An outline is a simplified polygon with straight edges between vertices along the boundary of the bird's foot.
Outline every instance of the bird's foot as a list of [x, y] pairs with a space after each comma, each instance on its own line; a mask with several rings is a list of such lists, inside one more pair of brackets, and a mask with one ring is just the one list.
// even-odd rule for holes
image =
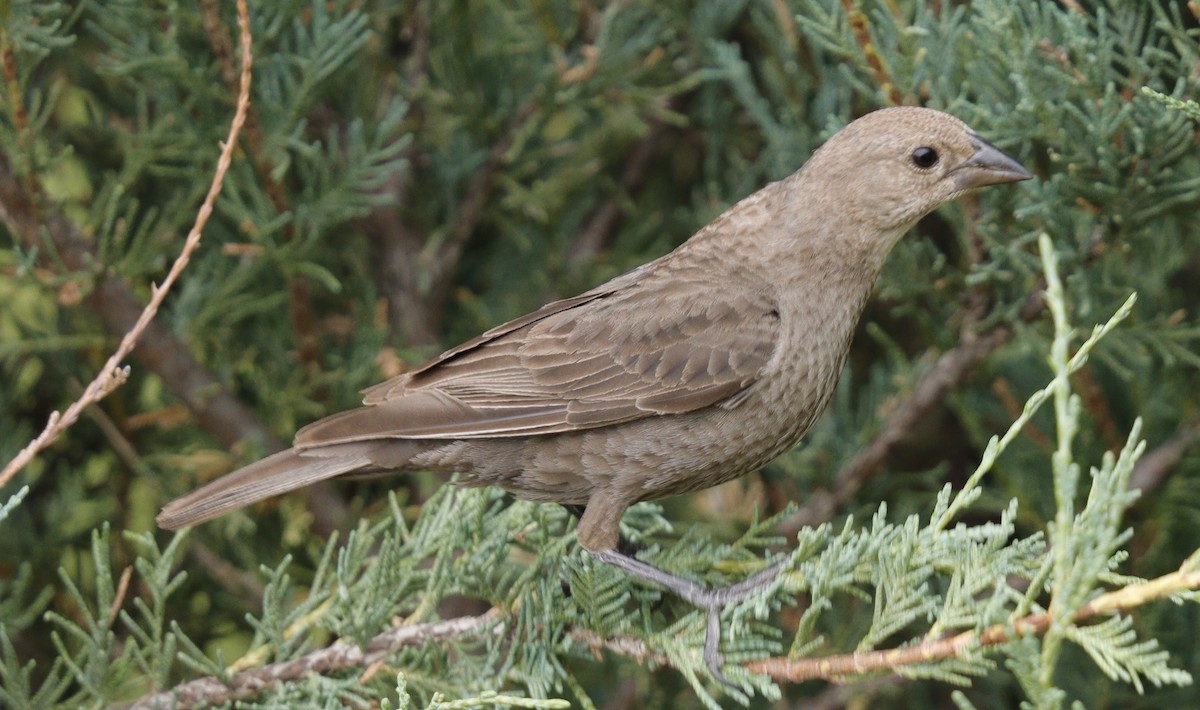
[[771, 584], [788, 560], [783, 560], [739, 583], [725, 587], [709, 588], [670, 573], [615, 550], [606, 550], [591, 553], [595, 559], [615, 567], [634, 577], [665, 589], [706, 612], [707, 624], [704, 653], [704, 660], [711, 674], [726, 686], [735, 687], [722, 673], [724, 659], [720, 650], [721, 628], [721, 613], [726, 607], [738, 604]]

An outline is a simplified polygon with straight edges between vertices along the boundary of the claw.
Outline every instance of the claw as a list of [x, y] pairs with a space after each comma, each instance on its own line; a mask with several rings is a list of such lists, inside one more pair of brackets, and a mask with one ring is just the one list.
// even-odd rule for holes
[[707, 623], [703, 660], [714, 679], [731, 688], [737, 688], [723, 673], [724, 658], [720, 651], [721, 629], [721, 613], [727, 607], [739, 603], [773, 582], [787, 561], [783, 560], [739, 583], [725, 587], [709, 588], [665, 571], [615, 550], [606, 550], [591, 553], [595, 559], [615, 567], [638, 579], [651, 583], [673, 593], [697, 607], [706, 611]]

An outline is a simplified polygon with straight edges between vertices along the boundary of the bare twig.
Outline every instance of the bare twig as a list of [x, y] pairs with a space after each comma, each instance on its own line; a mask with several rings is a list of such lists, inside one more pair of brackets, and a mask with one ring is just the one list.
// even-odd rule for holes
[[133, 570], [133, 566], [126, 566], [123, 571], [119, 579], [109, 611], [107, 624], [110, 628], [115, 621], [120, 610], [124, 603], [132, 576]]
[[446, 641], [485, 633], [502, 634], [505, 627], [500, 622], [504, 613], [494, 608], [483, 614], [397, 628], [377, 635], [364, 647], [352, 643], [338, 642], [295, 659], [240, 672], [232, 676], [227, 684], [212, 676], [187, 682], [170, 690], [144, 697], [128, 706], [127, 710], [155, 710], [162, 709], [183, 710], [203, 704], [218, 705], [251, 697], [281, 682], [302, 679], [310, 674], [326, 674], [353, 669], [365, 669], [408, 647], [418, 646], [431, 641]]
[[[239, 0], [238, 6], [242, 37], [243, 63], [237, 109], [221, 152], [209, 191], [197, 214], [195, 222], [185, 241], [184, 247], [161, 284], [152, 288], [152, 296], [134, 325], [125, 335], [116, 350], [101, 369], [99, 374], [85, 389], [84, 394], [61, 415], [57, 411], [51, 415], [45, 429], [0, 472], [1, 488], [38, 453], [54, 442], [63, 432], [77, 421], [84, 408], [100, 400], [125, 381], [129, 368], [119, 366], [128, 356], [157, 313], [167, 294], [188, 263], [191, 255], [199, 245], [203, 228], [212, 213], [213, 206], [231, 162], [233, 150], [248, 108], [252, 60], [249, 23], [245, 0]], [[7, 207], [0, 203], [0, 216], [7, 222], [10, 218]]]

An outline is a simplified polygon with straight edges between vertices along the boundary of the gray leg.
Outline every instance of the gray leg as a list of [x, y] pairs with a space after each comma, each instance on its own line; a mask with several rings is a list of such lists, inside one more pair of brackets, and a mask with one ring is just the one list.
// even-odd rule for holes
[[719, 648], [721, 633], [721, 613], [726, 606], [737, 604], [773, 582], [788, 560], [783, 560], [739, 583], [725, 587], [709, 588], [670, 573], [614, 550], [602, 550], [591, 553], [595, 559], [618, 568], [636, 578], [663, 588], [705, 611], [707, 615], [707, 624], [704, 657], [705, 662], [712, 675], [726, 685], [732, 685], [722, 672], [724, 660]]
[[582, 546], [592, 554], [595, 559], [615, 567], [638, 579], [653, 584], [671, 592], [707, 612], [707, 621], [704, 660], [713, 676], [727, 685], [732, 685], [721, 672], [723, 658], [719, 648], [721, 632], [721, 612], [727, 606], [738, 603], [772, 583], [786, 562], [782, 561], [739, 583], [726, 587], [712, 589], [654, 567], [618, 550], [620, 520], [630, 502], [608, 492], [596, 491], [590, 498], [578, 525], [577, 535]]

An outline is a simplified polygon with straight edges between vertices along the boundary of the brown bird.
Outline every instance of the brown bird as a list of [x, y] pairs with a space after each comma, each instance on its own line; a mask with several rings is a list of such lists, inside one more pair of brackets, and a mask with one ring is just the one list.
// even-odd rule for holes
[[672, 252], [576, 297], [554, 302], [455, 347], [422, 367], [365, 390], [364, 406], [327, 417], [299, 430], [292, 447], [228, 475], [166, 505], [156, 520], [168, 530], [196, 524], [265, 498], [338, 476], [419, 470], [459, 472], [467, 485], [496, 485], [528, 500], [585, 506], [577, 528], [578, 542], [596, 558], [675, 593], [709, 612], [705, 659], [717, 678], [720, 674], [720, 611], [772, 581], [776, 567], [734, 586], [711, 590], [618, 552], [619, 522], [631, 504], [707, 488], [754, 471], [795, 445], [826, 407], [839, 377], [856, 324], [886, 258], [897, 241], [919, 218], [971, 188], [1030, 179], [1031, 174], [954, 117], [931, 109], [903, 107], [880, 110], [857, 119], [827, 141], [798, 172], [738, 202]]

